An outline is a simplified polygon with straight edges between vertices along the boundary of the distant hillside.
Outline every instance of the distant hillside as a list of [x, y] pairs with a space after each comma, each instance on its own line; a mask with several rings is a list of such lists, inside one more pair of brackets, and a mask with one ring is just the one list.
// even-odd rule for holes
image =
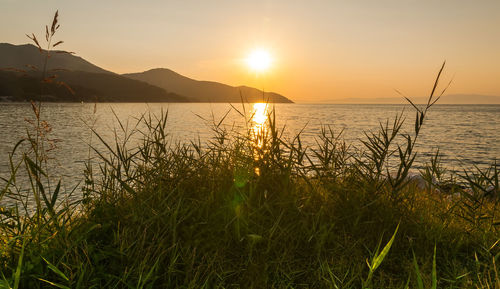
[[[214, 102], [241, 102], [240, 92], [244, 101], [253, 102], [265, 101], [274, 102], [292, 102], [285, 97], [276, 93], [268, 92], [264, 94], [260, 90], [246, 86], [234, 87], [220, 83], [207, 81], [197, 81], [183, 76], [167, 69], [156, 69], [141, 73], [128, 74], [121, 76], [97, 66], [82, 58], [63, 51], [52, 51], [47, 70], [64, 68], [65, 72], [57, 71], [58, 76], [76, 90], [76, 96], [70, 96], [56, 87], [51, 86], [52, 96], [45, 96], [48, 100], [57, 101], [86, 101], [97, 97], [98, 101], [149, 102], [169, 101]], [[0, 43], [0, 71], [7, 69], [27, 70], [28, 76], [19, 78], [17, 74], [3, 74], [0, 83], [0, 96], [8, 96], [12, 99], [34, 98], [39, 93], [39, 89], [33, 89], [40, 84], [35, 85], [37, 74], [31, 70], [30, 66], [36, 66], [39, 70], [43, 70], [43, 58], [38, 48], [32, 44], [18, 45]], [[7, 99], [1, 97], [0, 101]]]
[[134, 79], [143, 81], [160, 87], [172, 92], [177, 93], [186, 97], [193, 102], [241, 102], [240, 91], [245, 102], [260, 102], [265, 101], [281, 103], [291, 103], [292, 101], [285, 97], [279, 94], [271, 92], [263, 92], [255, 88], [244, 86], [235, 87], [216, 82], [208, 81], [199, 81], [188, 78], [168, 69], [154, 69], [140, 73], [136, 73], [124, 74], [124, 76]]
[[[450, 95], [443, 95], [437, 103], [440, 104], [500, 104], [500, 96], [481, 95], [473, 94], [454, 94]], [[369, 104], [404, 104], [408, 103], [407, 100], [402, 97], [392, 97], [388, 98], [348, 98], [333, 100], [332, 102], [336, 103]], [[427, 103], [428, 97], [409, 97], [413, 102], [417, 104], [422, 104]]]
[[40, 98], [41, 84], [40, 76], [32, 73], [28, 74], [21, 74], [13, 72], [0, 71], [0, 100], [9, 101], [19, 101], [38, 100], [60, 102], [81, 102], [79, 101], [91, 102], [186, 102], [186, 98], [173, 93], [168, 93], [163, 89], [143, 82], [129, 79], [119, 75], [105, 73], [73, 72], [69, 71], [65, 72], [58, 72], [57, 81], [63, 81], [74, 91], [74, 95], [65, 86], [54, 83], [43, 84], [43, 97]]
[[[55, 74], [59, 77], [55, 80], [66, 82], [74, 91], [74, 96], [66, 87], [55, 84], [44, 84], [43, 95], [42, 99], [46, 101], [88, 101], [111, 102], [184, 102], [188, 99], [174, 93], [168, 93], [163, 89], [144, 82], [124, 77], [101, 68], [89, 62], [82, 58], [63, 51], [52, 51], [48, 64], [49, 75]], [[41, 70], [43, 66], [43, 55], [36, 46], [30, 44], [22, 45], [14, 45], [6, 43], [0, 43], [0, 97], [0, 101], [5, 100], [23, 101], [40, 98], [41, 72], [33, 71], [29, 66], [34, 65]], [[23, 74], [12, 72], [4, 69], [17, 69], [27, 71]], [[51, 69], [57, 69], [62, 71], [49, 72]]]
[[[9, 68], [21, 69], [26, 70], [31, 70], [28, 66], [32, 65], [38, 67], [39, 71], [43, 69], [43, 60], [42, 55], [37, 47], [30, 44], [20, 45], [16, 45], [5, 43], [0, 43], [0, 69]], [[113, 73], [103, 69], [89, 62], [82, 58], [63, 51], [52, 51], [51, 56], [49, 60], [47, 69], [64, 69], [72, 71], [82, 71], [96, 73]]]

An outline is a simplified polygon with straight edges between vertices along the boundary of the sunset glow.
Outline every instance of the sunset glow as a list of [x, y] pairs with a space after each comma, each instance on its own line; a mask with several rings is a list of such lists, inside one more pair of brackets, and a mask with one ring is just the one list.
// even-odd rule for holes
[[272, 58], [269, 52], [265, 50], [261, 49], [256, 49], [258, 50], [254, 50], [247, 58], [246, 61], [249, 67], [253, 70], [258, 72], [262, 72], [268, 70], [271, 65], [272, 61]]
[[[462, 99], [444, 97], [441, 101], [449, 103], [478, 102], [478, 98], [470, 95], [500, 96], [498, 81], [500, 77], [500, 38], [497, 31], [500, 26], [500, 0], [471, 1], [461, 0], [426, 1], [408, 1], [386, 0], [383, 5], [378, 1], [300, 1], [291, 3], [284, 0], [224, 1], [224, 5], [216, 5], [211, 1], [151, 1], [147, 6], [144, 2], [127, 0], [117, 1], [51, 1], [49, 6], [45, 1], [25, 1], [1, 0], [0, 26], [10, 28], [2, 30], [2, 42], [24, 46], [29, 40], [25, 34], [36, 33], [39, 39], [44, 39], [45, 28], [39, 24], [48, 22], [56, 9], [60, 11], [61, 28], [59, 36], [65, 43], [55, 48], [69, 51], [108, 71], [120, 74], [141, 72], [156, 68], [166, 68], [195, 80], [220, 82], [234, 87], [242, 85], [276, 92], [296, 102], [321, 103], [362, 101], [372, 103], [404, 101], [393, 89], [398, 89], [406, 95], [424, 98], [429, 92], [428, 83], [432, 81], [442, 62], [447, 61], [446, 72], [443, 76], [443, 84], [455, 77], [445, 95], [463, 95]], [[492, 103], [487, 98], [480, 103]], [[109, 11], [115, 11], [112, 18]], [[18, 15], [24, 16], [21, 22]]]

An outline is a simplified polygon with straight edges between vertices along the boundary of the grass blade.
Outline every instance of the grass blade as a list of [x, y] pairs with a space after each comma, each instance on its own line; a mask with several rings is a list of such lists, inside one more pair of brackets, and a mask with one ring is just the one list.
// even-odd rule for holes
[[26, 242], [26, 237], [24, 237], [23, 240], [23, 242], [20, 254], [18, 260], [18, 262], [14, 276], [14, 285], [13, 289], [18, 289], [21, 277], [21, 274], [23, 262], [24, 253]]
[[423, 281], [422, 278], [416, 258], [414, 252], [413, 253], [413, 261], [416, 275], [417, 287], [419, 289], [424, 289]]
[[67, 281], [69, 281], [69, 278], [61, 271], [55, 266], [43, 257], [41, 258], [47, 263], [48, 267], [48, 268], [54, 272], [62, 278]]
[[371, 267], [374, 272], [380, 265], [388, 253], [393, 243], [399, 228], [399, 224], [398, 224], [396, 229], [388, 243], [385, 246], [381, 252], [373, 259]]
[[436, 261], [436, 244], [434, 247], [433, 263], [432, 272], [432, 284], [431, 288], [433, 289], [437, 289], [437, 278]]

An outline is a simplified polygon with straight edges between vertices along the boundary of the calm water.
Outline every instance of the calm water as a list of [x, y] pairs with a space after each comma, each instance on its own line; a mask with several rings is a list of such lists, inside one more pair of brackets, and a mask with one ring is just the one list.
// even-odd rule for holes
[[[93, 126], [106, 140], [112, 140], [115, 128], [119, 127], [114, 114], [129, 128], [133, 128], [137, 117], [146, 112], [158, 113], [168, 110], [169, 130], [172, 140], [181, 141], [192, 140], [199, 137], [203, 142], [209, 139], [212, 135], [208, 125], [214, 118], [217, 122], [230, 110], [223, 124], [230, 126], [242, 127], [244, 123], [243, 117], [233, 110], [229, 104], [111, 104], [99, 103], [94, 113], [94, 104], [62, 103], [57, 104], [44, 104], [42, 108], [42, 116], [52, 127], [51, 138], [61, 140], [57, 144], [58, 148], [50, 153], [55, 157], [58, 175], [63, 176], [67, 187], [76, 184], [82, 176], [83, 162], [89, 155], [88, 142], [98, 146], [95, 137], [92, 140], [89, 126]], [[484, 167], [492, 163], [494, 159], [500, 159], [500, 105], [435, 105], [429, 113], [419, 141], [419, 155], [417, 160], [420, 164], [428, 160], [438, 147], [442, 153], [444, 164], [450, 169], [458, 170], [476, 165]], [[376, 130], [379, 121], [392, 120], [396, 114], [404, 110], [408, 120], [403, 128], [407, 131], [413, 130], [414, 113], [412, 107], [405, 105], [350, 105], [328, 104], [277, 104], [275, 108], [278, 127], [285, 126], [287, 134], [291, 135], [303, 129], [302, 140], [305, 145], [314, 145], [314, 139], [319, 132], [322, 125], [330, 125], [336, 131], [344, 130], [344, 137], [349, 144], [360, 145], [359, 139], [363, 137], [363, 131]], [[10, 103], [0, 103], [1, 136], [0, 141], [0, 176], [5, 177], [8, 173], [8, 154], [19, 139], [23, 138], [29, 125], [25, 119], [34, 117], [30, 104]], [[255, 112], [254, 118], [258, 122], [264, 119], [263, 114], [266, 107], [250, 104], [245, 107], [248, 116]], [[241, 103], [236, 105], [241, 111]]]

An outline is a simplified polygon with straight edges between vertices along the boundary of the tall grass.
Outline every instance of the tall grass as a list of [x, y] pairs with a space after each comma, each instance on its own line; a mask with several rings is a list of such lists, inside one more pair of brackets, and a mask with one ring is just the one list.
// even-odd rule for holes
[[[171, 142], [168, 136], [168, 111], [158, 115], [144, 114], [131, 131], [118, 119], [118, 125], [124, 136], [109, 144], [94, 130], [94, 136], [107, 150], [92, 148], [99, 157], [99, 161], [87, 162], [79, 199], [71, 203], [67, 197], [75, 191], [64, 191], [59, 181], [53, 181], [46, 169], [50, 159], [38, 152], [45, 135], [28, 133], [28, 147], [18, 143], [9, 156], [11, 172], [0, 193], [0, 288], [366, 288], [500, 288], [497, 263], [500, 255], [498, 167], [495, 162], [489, 170], [466, 170], [462, 175], [449, 175], [443, 170], [437, 153], [421, 172], [428, 185], [421, 189], [408, 175], [416, 155], [415, 146], [430, 108], [440, 96], [435, 94], [444, 63], [434, 83], [427, 105], [421, 108], [413, 104], [416, 113], [415, 128], [411, 135], [399, 131], [404, 121], [400, 114], [391, 122], [381, 123], [377, 131], [367, 132], [361, 148], [346, 144], [341, 134], [330, 127], [323, 127], [314, 147], [303, 147], [300, 133], [288, 139], [276, 122], [274, 110], [270, 110], [265, 125], [255, 130], [246, 109], [238, 110], [248, 123], [247, 131], [241, 132], [223, 127], [224, 117], [212, 121], [213, 138], [209, 141]], [[139, 146], [129, 146], [132, 135], [143, 140]], [[28, 177], [29, 187], [23, 185], [22, 172]], [[15, 206], [5, 206], [7, 199], [15, 201]], [[39, 112], [34, 105], [34, 115], [39, 119]]]

